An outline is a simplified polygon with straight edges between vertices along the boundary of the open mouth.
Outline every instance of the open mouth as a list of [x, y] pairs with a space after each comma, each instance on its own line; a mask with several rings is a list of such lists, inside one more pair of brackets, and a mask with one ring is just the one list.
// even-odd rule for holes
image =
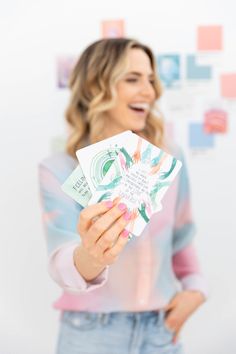
[[134, 108], [129, 106], [130, 109], [136, 112], [143, 113], [145, 112], [145, 110], [141, 108]]
[[145, 113], [149, 111], [149, 105], [145, 103], [142, 103], [138, 104], [131, 104], [127, 106], [133, 111], [137, 113], [141, 113], [141, 114]]

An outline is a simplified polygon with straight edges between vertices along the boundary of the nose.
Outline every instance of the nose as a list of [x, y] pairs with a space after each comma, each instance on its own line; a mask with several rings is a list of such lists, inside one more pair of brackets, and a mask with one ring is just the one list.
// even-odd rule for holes
[[140, 87], [140, 92], [142, 95], [142, 96], [151, 100], [154, 100], [155, 98], [155, 91], [152, 84], [148, 81], [145, 80], [142, 84], [141, 89]]

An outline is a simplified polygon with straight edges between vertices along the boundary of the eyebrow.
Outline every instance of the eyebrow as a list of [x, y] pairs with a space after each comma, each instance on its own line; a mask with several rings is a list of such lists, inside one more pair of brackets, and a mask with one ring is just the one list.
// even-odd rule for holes
[[[134, 72], [129, 72], [125, 75], [132, 75], [139, 76], [139, 77], [143, 75], [139, 72], [132, 71]], [[151, 73], [147, 76], [150, 77], [154, 77], [154, 73]]]

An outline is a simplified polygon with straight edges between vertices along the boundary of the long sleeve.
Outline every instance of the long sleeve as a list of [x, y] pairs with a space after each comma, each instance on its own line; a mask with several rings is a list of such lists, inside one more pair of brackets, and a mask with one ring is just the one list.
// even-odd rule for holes
[[196, 250], [193, 244], [193, 240], [196, 230], [192, 215], [191, 204], [191, 199], [188, 173], [182, 152], [180, 159], [183, 164], [180, 172], [179, 181], [179, 187], [176, 208], [173, 238], [173, 252], [172, 259], [173, 269], [177, 278], [181, 283], [183, 290], [197, 290], [203, 293], [204, 296], [207, 297], [208, 291], [206, 281], [201, 272], [199, 261], [197, 255]]
[[191, 202], [189, 179], [185, 161], [184, 157], [181, 151], [179, 158], [182, 162], [182, 167], [180, 171], [179, 178], [179, 182], [177, 198], [175, 212], [175, 216], [173, 232], [173, 254], [174, 254], [184, 248], [191, 243], [196, 232], [196, 228], [192, 217]]
[[63, 176], [61, 182], [46, 166], [41, 164], [39, 167], [39, 176], [41, 203], [43, 211], [43, 220], [46, 237], [49, 260], [49, 272], [51, 276], [58, 285], [67, 291], [76, 293], [90, 291], [104, 284], [107, 278], [107, 269], [102, 272], [98, 277], [91, 282], [86, 282], [74, 266], [73, 257], [74, 248], [78, 246], [80, 242], [80, 238], [77, 232], [77, 225], [79, 214], [82, 208], [79, 204], [76, 203], [61, 190], [61, 184], [63, 181]]
[[180, 251], [175, 254], [172, 259], [173, 267], [174, 272], [176, 276], [181, 283], [183, 290], [196, 290], [201, 292], [206, 299], [208, 296], [208, 290], [205, 278], [202, 273], [200, 267], [199, 261], [198, 259], [196, 250], [193, 244], [190, 244]]
[[77, 204], [62, 191], [60, 186], [60, 182], [49, 169], [41, 165], [39, 167], [39, 173], [40, 193], [43, 216], [43, 222], [45, 231], [48, 254], [50, 255], [64, 244], [73, 241], [79, 243], [80, 239], [76, 230], [79, 214], [82, 208], [79, 204]]
[[87, 292], [91, 291], [103, 285], [107, 281], [108, 273], [108, 266], [96, 278], [89, 282], [84, 279], [78, 272], [74, 264], [73, 259], [73, 255], [74, 251], [77, 246], [77, 243], [70, 243], [63, 246], [56, 252], [50, 257], [49, 264], [49, 272], [51, 276], [61, 287], [67, 291], [72, 293]]

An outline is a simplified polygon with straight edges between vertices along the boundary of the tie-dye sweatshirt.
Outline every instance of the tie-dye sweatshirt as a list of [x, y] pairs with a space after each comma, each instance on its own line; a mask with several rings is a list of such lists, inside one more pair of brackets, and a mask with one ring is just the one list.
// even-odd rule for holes
[[97, 278], [89, 282], [85, 281], [74, 266], [73, 257], [74, 248], [81, 242], [77, 229], [78, 218], [82, 207], [64, 193], [61, 189], [62, 184], [77, 165], [78, 161], [65, 153], [60, 153], [42, 161], [39, 167], [40, 190], [43, 215], [49, 259], [49, 273], [63, 290], [61, 297], [53, 304], [56, 309], [67, 310], [102, 312], [125, 311], [134, 311], [157, 310], [164, 307], [179, 290], [184, 289], [201, 291], [205, 296], [207, 292], [205, 280], [201, 273], [193, 241], [195, 228], [192, 217], [188, 176], [183, 156], [179, 149], [173, 155], [182, 161], [183, 165], [180, 172], [166, 193], [162, 202], [163, 206], [162, 210], [154, 214], [141, 235], [130, 240], [115, 263], [107, 267]]

